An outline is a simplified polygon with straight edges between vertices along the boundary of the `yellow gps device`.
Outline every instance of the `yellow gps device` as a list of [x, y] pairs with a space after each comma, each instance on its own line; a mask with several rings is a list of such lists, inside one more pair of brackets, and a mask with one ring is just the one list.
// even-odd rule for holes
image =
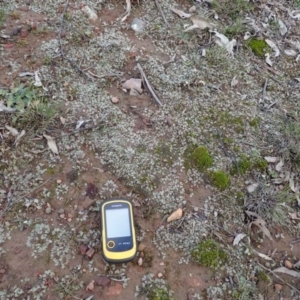
[[117, 263], [125, 262], [131, 260], [135, 257], [137, 251], [135, 230], [134, 225], [132, 204], [130, 200], [123, 198], [112, 198], [104, 201], [101, 206], [101, 220], [102, 242], [102, 246], [104, 259], [108, 262]]

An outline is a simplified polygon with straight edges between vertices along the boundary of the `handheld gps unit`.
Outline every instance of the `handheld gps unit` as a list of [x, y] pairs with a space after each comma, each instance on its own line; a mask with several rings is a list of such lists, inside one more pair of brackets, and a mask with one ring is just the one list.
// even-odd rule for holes
[[135, 257], [137, 249], [136, 242], [136, 238], [133, 217], [133, 210], [131, 201], [124, 198], [111, 198], [103, 202], [101, 206], [101, 220], [102, 242], [102, 246], [104, 258], [106, 261], [116, 263], [129, 261]]

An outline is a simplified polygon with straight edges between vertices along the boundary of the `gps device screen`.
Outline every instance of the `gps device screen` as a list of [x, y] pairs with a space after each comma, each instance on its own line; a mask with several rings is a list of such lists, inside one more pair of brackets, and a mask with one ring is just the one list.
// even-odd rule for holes
[[110, 239], [112, 238], [127, 237], [131, 236], [130, 223], [129, 209], [125, 208], [121, 208], [119, 209], [106, 209], [105, 212], [106, 218], [106, 222], [107, 238]]

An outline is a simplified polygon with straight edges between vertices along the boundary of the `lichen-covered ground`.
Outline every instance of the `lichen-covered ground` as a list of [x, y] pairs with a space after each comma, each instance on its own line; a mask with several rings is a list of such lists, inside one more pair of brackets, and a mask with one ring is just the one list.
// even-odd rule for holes
[[[0, 71], [0, 299], [148, 299], [152, 300], [185, 299], [300, 299], [299, 197], [300, 131], [299, 115], [300, 1], [196, 0], [131, 1], [131, 14], [122, 22], [126, 8], [126, 1], [0, 0], [1, 57]], [[125, 195], [133, 200], [139, 251], [136, 258], [127, 264], [111, 265], [104, 262], [101, 254], [99, 205], [105, 198]], [[129, 78], [141, 78], [138, 62], [162, 104], [158, 105], [144, 81], [140, 92], [121, 88]], [[130, 27], [134, 17], [144, 21], [144, 30], [138, 33]], [[179, 208], [183, 210], [182, 218], [167, 223], [167, 217]], [[91, 21], [85, 12], [87, 7], [97, 14], [97, 19]], [[195, 23], [195, 29], [186, 29]]]

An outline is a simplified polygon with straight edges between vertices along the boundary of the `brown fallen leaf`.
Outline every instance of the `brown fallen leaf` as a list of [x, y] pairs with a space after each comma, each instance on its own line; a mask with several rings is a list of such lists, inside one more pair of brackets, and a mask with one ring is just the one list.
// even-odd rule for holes
[[185, 32], [198, 28], [202, 30], [206, 29], [207, 28], [213, 29], [213, 25], [211, 24], [206, 20], [202, 18], [198, 17], [199, 18], [192, 17], [191, 19], [193, 23], [193, 25], [188, 27], [183, 31]]
[[55, 141], [51, 136], [44, 134], [43, 135], [47, 140], [47, 142], [48, 146], [53, 153], [58, 155], [58, 149]]
[[174, 9], [176, 8], [171, 8], [171, 12], [172, 11], [178, 15], [179, 17], [183, 19], [189, 18], [193, 15], [184, 12], [180, 10]]
[[10, 126], [6, 125], [5, 124], [5, 128], [8, 130], [9, 130], [10, 133], [14, 136], [20, 135], [19, 134], [18, 130]]
[[87, 285], [86, 290], [87, 291], [93, 291], [94, 289], [94, 282], [96, 281], [93, 280]]
[[249, 225], [249, 228], [251, 228], [252, 224], [253, 224], [260, 228], [263, 233], [271, 240], [273, 240], [271, 235], [269, 231], [266, 227], [266, 222], [256, 213], [249, 211], [245, 211], [246, 214], [250, 217], [256, 217], [256, 220], [251, 222]]
[[181, 208], [179, 208], [170, 215], [167, 220], [168, 223], [172, 221], [177, 220], [181, 218], [183, 214], [183, 212]]
[[299, 272], [292, 270], [289, 269], [285, 267], [280, 267], [271, 271], [274, 271], [272, 272], [282, 273], [298, 278], [300, 278], [300, 272]]

